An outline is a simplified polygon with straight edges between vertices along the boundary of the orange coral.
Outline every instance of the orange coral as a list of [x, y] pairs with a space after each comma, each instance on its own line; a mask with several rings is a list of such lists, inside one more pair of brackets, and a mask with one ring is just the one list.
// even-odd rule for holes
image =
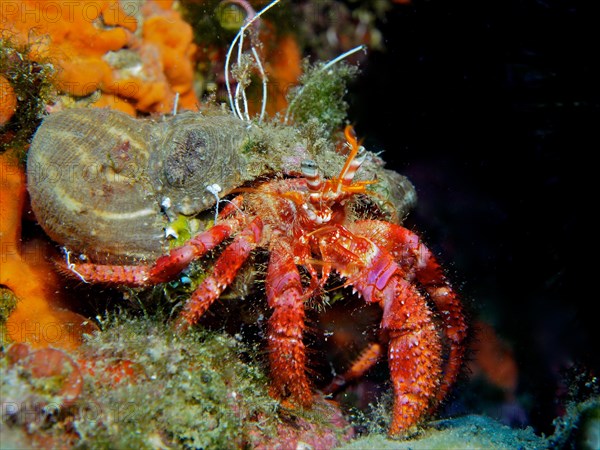
[[80, 315], [62, 308], [64, 302], [56, 292], [59, 288], [58, 281], [51, 265], [44, 257], [46, 253], [42, 244], [34, 241], [22, 246], [20, 237], [21, 227], [21, 216], [25, 199], [25, 176], [16, 159], [9, 151], [0, 156], [0, 284], [9, 288], [20, 301], [5, 325], [6, 337], [17, 342], [28, 342], [34, 347], [44, 347], [50, 345], [70, 349], [77, 347], [81, 341], [83, 332], [89, 332], [92, 326]]
[[7, 30], [18, 40], [28, 42], [35, 38], [34, 49], [39, 58], [52, 58], [58, 67], [57, 86], [62, 93], [77, 97], [86, 96], [100, 90], [101, 95], [97, 106], [117, 105], [119, 101], [124, 102], [116, 108], [132, 113], [131, 103], [136, 110], [144, 112], [167, 112], [172, 110], [176, 92], [180, 94], [180, 106], [184, 108], [196, 108], [197, 99], [193, 91], [193, 64], [192, 57], [195, 51], [190, 26], [182, 20], [179, 14], [171, 9], [171, 2], [146, 1], [138, 12], [134, 3], [128, 3], [126, 12], [118, 0], [93, 1], [89, 0], [75, 2], [66, 0], [48, 2], [41, 0], [25, 0], [8, 4], [0, 8], [0, 28]]
[[300, 76], [302, 72], [301, 67], [301, 53], [295, 38], [289, 34], [281, 37], [277, 42], [276, 51], [272, 52], [268, 60], [266, 69], [267, 69], [268, 76], [272, 83], [267, 105], [267, 112], [270, 116], [274, 116], [278, 112], [284, 112], [287, 107], [287, 100], [286, 96], [290, 87], [297, 85]]
[[[7, 356], [10, 365], [20, 364], [32, 380], [56, 377], [59, 382], [59, 389], [51, 385], [57, 392], [52, 392], [53, 398], [62, 406], [68, 406], [73, 404], [81, 394], [83, 390], [83, 377], [76, 362], [66, 353], [60, 350], [48, 348], [32, 351], [26, 344], [18, 343], [13, 345], [8, 349]], [[47, 385], [46, 390], [51, 391]], [[40, 402], [45, 406], [44, 402]]]
[[16, 107], [17, 103], [15, 94], [13, 89], [10, 83], [4, 76], [0, 75], [0, 126], [6, 124], [11, 118], [14, 114]]

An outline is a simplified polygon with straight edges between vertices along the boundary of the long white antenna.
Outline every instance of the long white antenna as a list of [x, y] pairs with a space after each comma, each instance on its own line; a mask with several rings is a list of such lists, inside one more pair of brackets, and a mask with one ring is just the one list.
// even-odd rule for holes
[[[239, 45], [238, 52], [238, 63], [239, 63], [242, 50], [243, 40], [243, 36], [250, 25], [252, 25], [256, 20], [270, 9], [280, 2], [280, 0], [274, 0], [264, 8], [246, 21], [234, 38], [227, 52], [225, 63], [225, 81], [230, 105], [231, 109], [240, 119], [244, 120], [240, 110], [235, 105], [234, 96], [232, 92], [229, 74], [230, 70], [231, 58], [234, 49], [237, 43]], [[257, 55], [256, 51], [252, 45], [253, 52], [263, 79], [263, 86], [264, 90], [263, 95], [263, 100], [265, 100], [266, 84], [266, 77], [262, 68], [262, 65], [256, 55]], [[236, 92], [236, 98], [240, 97]]]
[[261, 123], [263, 119], [265, 113], [267, 100], [267, 77], [255, 47], [252, 47], [252, 51], [254, 55], [262, 80], [262, 100], [261, 109], [259, 117], [259, 123]]

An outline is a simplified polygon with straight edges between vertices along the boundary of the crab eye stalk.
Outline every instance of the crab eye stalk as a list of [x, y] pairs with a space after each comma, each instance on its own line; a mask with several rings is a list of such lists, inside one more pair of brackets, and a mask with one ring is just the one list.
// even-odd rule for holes
[[318, 167], [315, 161], [311, 160], [303, 160], [301, 164], [301, 171], [303, 176], [307, 181], [307, 186], [311, 192], [319, 192], [323, 186], [323, 180], [320, 175]]
[[301, 162], [301, 169], [303, 176], [308, 177], [315, 177], [318, 172], [318, 167], [315, 161], [306, 159]]
[[356, 158], [359, 159], [360, 159], [360, 163], [362, 163], [366, 157], [366, 151], [365, 147], [361, 145], [358, 150], [358, 152]]
[[365, 148], [361, 145], [356, 151], [355, 156], [350, 160], [346, 170], [341, 179], [341, 183], [346, 186], [351, 185], [353, 181], [355, 174], [366, 158], [367, 153]]

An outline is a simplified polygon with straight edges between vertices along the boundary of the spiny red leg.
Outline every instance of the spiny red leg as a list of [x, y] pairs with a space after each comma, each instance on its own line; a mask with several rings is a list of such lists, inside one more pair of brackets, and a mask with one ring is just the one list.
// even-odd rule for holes
[[380, 359], [383, 353], [383, 347], [378, 343], [371, 343], [360, 355], [354, 362], [350, 368], [344, 374], [338, 375], [334, 378], [330, 384], [323, 389], [323, 393], [328, 394], [332, 394], [337, 392], [349, 383], [362, 377]]
[[71, 263], [66, 265], [61, 261], [55, 261], [57, 269], [66, 276], [73, 278], [77, 277], [87, 283], [99, 283], [115, 285], [124, 285], [132, 287], [139, 287], [147, 285], [148, 273], [150, 266], [144, 265], [104, 265], [88, 263], [76, 264]]
[[348, 278], [349, 282], [367, 302], [378, 302], [383, 309], [382, 328], [389, 337], [388, 357], [391, 377], [394, 388], [394, 410], [390, 434], [399, 434], [417, 423], [427, 411], [431, 399], [438, 389], [441, 372], [441, 349], [440, 340], [425, 300], [405, 277], [405, 273], [396, 263], [391, 254], [380, 248], [371, 241], [355, 235], [341, 226], [337, 230], [321, 237], [319, 246], [325, 259], [333, 263], [339, 273]]
[[322, 289], [328, 277], [329, 273], [328, 269], [326, 267], [322, 267], [321, 278], [313, 265], [314, 261], [313, 261], [311, 248], [307, 241], [299, 240], [293, 242], [291, 250], [295, 257], [295, 261], [300, 263], [310, 276], [310, 284], [304, 293], [305, 298], [310, 297], [315, 294], [318, 289]]
[[441, 374], [441, 345], [438, 334], [425, 300], [413, 286], [400, 276], [394, 276], [386, 286], [383, 293], [384, 315], [381, 326], [389, 333], [388, 361], [395, 394], [393, 418], [389, 433], [395, 435], [402, 433], [418, 423], [429, 408], [431, 400], [439, 386], [439, 381]]
[[312, 405], [312, 396], [309, 382], [306, 373], [306, 360], [305, 347], [302, 339], [305, 326], [304, 295], [300, 275], [289, 249], [275, 240], [271, 248], [266, 280], [266, 292], [269, 306], [274, 310], [269, 320], [268, 335], [268, 347], [272, 384], [272, 394], [276, 397], [282, 399], [289, 397], [295, 402], [304, 406]]
[[156, 284], [166, 282], [172, 280], [194, 260], [199, 258], [216, 247], [228, 237], [240, 228], [241, 218], [232, 218], [219, 223], [208, 230], [199, 234], [182, 246], [172, 250], [166, 255], [159, 257], [153, 266], [149, 269], [148, 284]]
[[418, 235], [403, 227], [386, 222], [376, 221], [357, 221], [352, 226], [352, 230], [359, 235], [367, 237], [376, 243], [380, 247], [390, 252], [406, 271], [421, 284], [435, 305], [439, 315], [443, 322], [443, 332], [449, 343], [449, 353], [444, 368], [444, 377], [439, 391], [435, 398], [439, 401], [443, 399], [459, 374], [465, 350], [463, 343], [467, 328], [461, 303], [443, 273], [439, 264], [431, 252], [421, 241]]
[[233, 281], [242, 265], [261, 238], [263, 227], [262, 220], [257, 217], [244, 229], [236, 237], [225, 249], [214, 264], [213, 273], [205, 278], [201, 284], [193, 293], [180, 314], [177, 324], [179, 328], [184, 329], [196, 323], [211, 305]]
[[449, 284], [439, 264], [429, 249], [421, 242], [416, 250], [418, 257], [418, 268], [416, 272], [417, 281], [422, 285], [435, 305], [439, 314], [443, 319], [444, 327], [444, 333], [450, 344], [449, 353], [444, 368], [444, 377], [436, 398], [439, 401], [443, 400], [460, 373], [465, 351], [464, 341], [467, 331], [467, 327], [461, 302]]
[[159, 257], [153, 265], [104, 265], [87, 263], [81, 264], [72, 264], [61, 269], [69, 276], [77, 276], [87, 282], [94, 283], [119, 284], [135, 287], [157, 284], [172, 280], [195, 259], [199, 258], [217, 246], [239, 228], [241, 218], [231, 218], [223, 221], [206, 231], [199, 234], [182, 246], [172, 250], [166, 255]]

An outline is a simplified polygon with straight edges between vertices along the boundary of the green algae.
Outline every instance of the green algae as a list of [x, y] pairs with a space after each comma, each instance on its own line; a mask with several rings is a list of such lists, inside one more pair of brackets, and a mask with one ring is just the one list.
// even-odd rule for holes
[[16, 307], [18, 300], [11, 290], [7, 288], [0, 287], [0, 325], [4, 324], [12, 312]]
[[[151, 448], [158, 437], [166, 443], [176, 443], [185, 448], [237, 448], [247, 431], [245, 420], [258, 414], [273, 415], [278, 404], [267, 395], [267, 379], [257, 365], [243, 363], [239, 356], [249, 350], [230, 336], [199, 331], [177, 334], [170, 327], [146, 321], [120, 319], [108, 326], [106, 331], [90, 336], [83, 350], [87, 357], [105, 362], [109, 368], [111, 361], [129, 360], [143, 369], [143, 373], [135, 383], [131, 384], [125, 382], [112, 386], [87, 380], [96, 400], [100, 414], [97, 420], [76, 420], [76, 429], [82, 437], [80, 448], [96, 448], [106, 446], [112, 448]], [[116, 407], [120, 409], [121, 414], [116, 423], [111, 416]]]
[[8, 334], [6, 331], [6, 322], [11, 313], [13, 312], [16, 307], [19, 300], [10, 289], [0, 286], [0, 346], [8, 344], [9, 341]]
[[314, 119], [319, 123], [331, 134], [340, 129], [346, 119], [349, 105], [344, 99], [347, 89], [347, 83], [357, 75], [358, 71], [356, 67], [345, 64], [339, 64], [328, 67], [326, 63], [319, 62], [313, 65], [305, 64], [303, 74], [300, 78], [300, 84], [289, 92], [288, 98], [289, 104], [289, 111], [297, 124], [304, 124]]
[[35, 43], [17, 44], [13, 39], [0, 34], [0, 73], [7, 78], [15, 93], [17, 100], [17, 109], [10, 121], [0, 128], [0, 154], [10, 148], [16, 149], [19, 155], [24, 158], [27, 146], [33, 134], [39, 125], [45, 113], [47, 105], [52, 102], [56, 95], [53, 83], [56, 70], [49, 60], [37, 58], [34, 60], [32, 56], [35, 50]]

